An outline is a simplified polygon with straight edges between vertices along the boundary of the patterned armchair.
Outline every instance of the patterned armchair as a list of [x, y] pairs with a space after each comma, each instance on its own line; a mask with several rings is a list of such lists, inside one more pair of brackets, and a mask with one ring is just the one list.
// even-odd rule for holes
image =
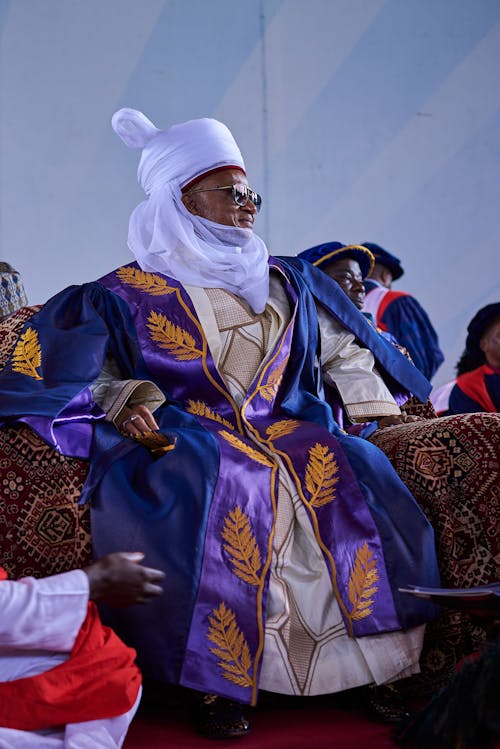
[[[500, 579], [500, 547], [498, 537], [500, 517], [500, 415], [482, 413], [436, 418], [431, 405], [410, 401], [405, 410], [425, 417], [422, 421], [378, 430], [370, 440], [383, 450], [434, 526], [443, 587], [465, 587], [491, 583]], [[47, 445], [26, 425], [12, 425], [0, 430], [0, 562], [14, 578], [24, 575], [44, 576], [87, 564], [91, 558], [89, 507], [77, 505], [88, 467], [85, 461], [62, 456]], [[433, 690], [448, 680], [456, 663], [463, 654], [475, 649], [483, 641], [485, 633], [458, 612], [446, 611], [428, 627], [422, 660], [422, 676], [411, 681], [417, 691]], [[0, 323], [0, 369], [4, 366], [25, 323], [40, 307], [23, 307]]]
[[[19, 424], [0, 428], [0, 543], [1, 563], [12, 577], [30, 576], [41, 577], [88, 564], [91, 558], [89, 507], [77, 504], [87, 472], [86, 461], [62, 456], [47, 444], [27, 426]], [[0, 369], [4, 366], [26, 321], [41, 307], [33, 306], [21, 308], [0, 322]]]

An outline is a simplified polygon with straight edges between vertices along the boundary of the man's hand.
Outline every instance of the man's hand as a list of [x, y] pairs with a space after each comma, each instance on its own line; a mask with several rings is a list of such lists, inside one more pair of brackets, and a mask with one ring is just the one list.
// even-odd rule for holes
[[90, 598], [116, 607], [123, 607], [138, 603], [144, 603], [153, 597], [159, 596], [163, 590], [160, 583], [166, 575], [160, 570], [146, 567], [140, 564], [145, 555], [141, 552], [116, 552], [103, 557], [88, 567], [84, 568], [89, 580]]
[[150, 409], [145, 405], [139, 405], [132, 408], [127, 407], [123, 409], [121, 423], [118, 425], [121, 432], [130, 436], [137, 436], [145, 432], [158, 430], [159, 427]]
[[377, 419], [379, 429], [388, 427], [407, 423], [411, 423], [422, 420], [424, 417], [408, 414], [402, 413], [398, 415], [387, 416]]

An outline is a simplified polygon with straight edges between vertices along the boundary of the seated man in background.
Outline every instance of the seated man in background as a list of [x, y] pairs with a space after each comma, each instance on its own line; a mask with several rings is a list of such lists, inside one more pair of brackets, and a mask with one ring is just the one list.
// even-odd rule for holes
[[376, 263], [365, 281], [366, 296], [364, 306], [364, 311], [371, 313], [377, 326], [393, 335], [400, 345], [407, 349], [416, 366], [430, 381], [445, 358], [439, 346], [438, 337], [427, 313], [413, 296], [406, 292], [392, 290], [392, 283], [403, 275], [404, 271], [399, 259], [375, 243], [365, 242], [361, 245], [372, 251]]
[[138, 653], [138, 662], [147, 676], [188, 687], [200, 694], [197, 729], [213, 738], [244, 735], [249, 728], [240, 705], [257, 702], [259, 690], [298, 695], [333, 693], [364, 685], [382, 685], [418, 672], [425, 623], [435, 616], [435, 608], [398, 592], [407, 584], [434, 585], [439, 581], [432, 528], [382, 452], [368, 442], [342, 432], [323, 396], [324, 384], [335, 384], [350, 419], [360, 421], [387, 416], [402, 418], [399, 406], [413, 392], [424, 401], [431, 387], [418, 370], [377, 332], [321, 272], [297, 258], [269, 258], [264, 242], [252, 230], [262, 198], [249, 187], [243, 158], [228, 128], [213, 119], [197, 119], [160, 131], [139, 111], [124, 108], [113, 116], [113, 128], [128, 146], [141, 149], [138, 176], [147, 198], [131, 214], [128, 243], [137, 261], [118, 268], [97, 281], [60, 292], [27, 322], [0, 377], [0, 416], [5, 424], [29, 424], [62, 454], [87, 459], [91, 463], [82, 498], [91, 502], [91, 531], [96, 556], [141, 544], [154, 566], [166, 571], [165, 593], [146, 608], [106, 613], [106, 618]]
[[97, 747], [101, 749], [116, 749], [122, 746], [127, 730], [139, 703], [142, 676], [135, 664], [135, 651], [128, 647], [108, 628], [101, 624], [93, 601], [102, 601], [114, 606], [126, 606], [145, 602], [161, 593], [162, 572], [139, 564], [143, 557], [141, 553], [113, 553], [82, 570], [75, 570], [38, 580], [26, 578], [16, 581], [8, 580], [4, 569], [0, 567], [0, 743], [3, 749], [29, 748], [42, 749]]
[[[375, 324], [371, 313], [364, 311], [366, 293], [364, 285], [364, 281], [373, 269], [375, 264], [375, 259], [371, 251], [362, 245], [344, 245], [339, 242], [328, 242], [313, 247], [301, 252], [296, 256], [320, 269], [337, 283], [351, 301], [364, 315], [371, 323]], [[418, 417], [404, 412], [397, 416], [386, 416], [378, 419], [376, 424], [380, 427], [416, 421]], [[411, 360], [405, 348], [399, 345], [394, 335], [380, 328], [376, 328], [379, 334], [394, 345], [406, 356]], [[347, 427], [345, 414], [335, 409], [337, 423], [344, 428]], [[361, 433], [365, 436], [367, 431], [355, 427], [349, 430], [353, 433]], [[331, 406], [335, 408], [335, 398], [332, 393], [330, 400]], [[373, 431], [374, 424], [368, 431]], [[327, 394], [331, 390], [327, 386]]]

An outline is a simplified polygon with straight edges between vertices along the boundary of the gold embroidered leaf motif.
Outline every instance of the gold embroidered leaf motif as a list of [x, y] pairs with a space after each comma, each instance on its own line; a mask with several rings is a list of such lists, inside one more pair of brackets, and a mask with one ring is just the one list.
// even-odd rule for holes
[[165, 349], [178, 360], [193, 360], [202, 356], [202, 351], [196, 347], [194, 338], [185, 330], [169, 321], [166, 316], [153, 310], [148, 317], [148, 327], [152, 340], [158, 343], [161, 348]]
[[12, 357], [12, 367], [13, 371], [29, 376], [37, 380], [42, 380], [43, 378], [36, 370], [41, 364], [41, 350], [36, 330], [28, 326], [25, 332], [21, 335], [14, 349]]
[[283, 419], [285, 420], [275, 422], [267, 428], [266, 433], [270, 440], [274, 440], [292, 433], [294, 431], [298, 428], [299, 422], [295, 420], [287, 419]]
[[305, 482], [307, 490], [311, 496], [309, 501], [313, 507], [320, 507], [332, 502], [335, 498], [335, 487], [339, 480], [338, 473], [338, 465], [333, 455], [327, 446], [317, 443], [309, 451], [309, 458], [306, 470]]
[[351, 615], [351, 619], [358, 620], [365, 618], [372, 613], [373, 602], [374, 596], [378, 589], [376, 583], [379, 578], [376, 561], [366, 542], [357, 551], [356, 557], [349, 581], [348, 590], [349, 600], [352, 606]]
[[209, 649], [219, 658], [218, 665], [222, 670], [224, 678], [237, 685], [245, 687], [252, 687], [252, 679], [249, 674], [252, 662], [248, 645], [243, 634], [237, 625], [234, 613], [222, 601], [218, 608], [214, 609], [209, 617], [208, 639], [216, 646]]
[[190, 399], [186, 409], [191, 414], [204, 417], [222, 424], [230, 429], [234, 430], [234, 426], [229, 421], [225, 419], [219, 414], [208, 406], [204, 401], [194, 401]]
[[260, 582], [258, 573], [261, 567], [261, 556], [248, 516], [242, 510], [238, 505], [234, 510], [230, 511], [224, 520], [224, 528], [221, 534], [225, 542], [224, 548], [230, 556], [234, 572], [239, 578], [252, 585], [258, 586]]
[[169, 286], [164, 278], [156, 274], [148, 273], [136, 268], [122, 267], [117, 270], [116, 274], [122, 282], [132, 287], [154, 296], [160, 296], [170, 294], [176, 291], [175, 287]]
[[241, 440], [234, 434], [222, 430], [219, 433], [222, 437], [236, 449], [244, 453], [253, 460], [261, 464], [269, 467], [273, 467], [273, 462], [264, 455], [251, 447]]
[[282, 380], [283, 375], [286, 365], [286, 361], [284, 361], [273, 371], [271, 373], [265, 385], [261, 385], [258, 389], [259, 393], [266, 401], [271, 402], [275, 397]]

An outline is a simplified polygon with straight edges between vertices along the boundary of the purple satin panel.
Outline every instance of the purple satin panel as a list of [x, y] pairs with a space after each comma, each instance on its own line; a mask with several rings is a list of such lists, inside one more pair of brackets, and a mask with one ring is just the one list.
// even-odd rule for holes
[[[187, 410], [191, 410], [189, 402], [202, 401], [221, 417], [229, 421], [235, 428], [238, 424], [237, 408], [220, 376], [208, 349], [207, 343], [189, 296], [177, 281], [157, 273], [148, 275], [167, 281], [170, 292], [154, 295], [120, 279], [116, 271], [99, 280], [103, 285], [119, 295], [128, 303], [133, 318], [144, 359], [154, 382], [173, 398], [186, 404]], [[161, 341], [154, 339], [155, 332], [152, 328], [152, 318], [159, 315], [162, 323], [170, 326], [169, 333], [173, 330], [181, 337], [184, 349], [165, 346]], [[137, 263], [133, 263], [125, 268], [138, 269]]]
[[[219, 477], [212, 503], [208, 525], [202, 574], [182, 671], [181, 684], [205, 692], [211, 684], [219, 694], [244, 702], [255, 701], [257, 691], [263, 645], [264, 623], [268, 589], [268, 574], [271, 550], [268, 540], [274, 523], [274, 510], [270, 494], [278, 492], [271, 468], [252, 459], [242, 460], [242, 453], [229, 444], [220, 434], [216, 434], [221, 454]], [[250, 665], [245, 663], [243, 658], [238, 661], [238, 676], [243, 682], [240, 686], [229, 679], [222, 660], [212, 651], [218, 647], [211, 634], [211, 628], [221, 634], [232, 626], [231, 621], [238, 630], [240, 645], [249, 649]], [[260, 561], [255, 570], [242, 571], [234, 563], [234, 549], [222, 535], [228, 524], [233, 527], [235, 523], [245, 524], [254, 554], [257, 548]], [[255, 452], [255, 445], [238, 434], [238, 439]], [[226, 624], [222, 626], [222, 606], [225, 610]]]
[[54, 420], [47, 417], [28, 416], [20, 419], [41, 436], [46, 442], [64, 455], [85, 459], [89, 459], [93, 430], [93, 422], [105, 417], [103, 410], [94, 402], [89, 388], [85, 388], [73, 398]]
[[[300, 497], [312, 516], [318, 520], [312, 524], [320, 545], [334, 551], [334, 555], [328, 551], [324, 554], [348, 630], [352, 634], [359, 636], [389, 629], [399, 629], [399, 622], [395, 609], [384, 560], [383, 550], [376, 526], [362, 494], [356, 477], [336, 438], [318, 424], [306, 422], [295, 422], [296, 426], [291, 432], [273, 440], [269, 440], [270, 430], [276, 426], [277, 420], [270, 418], [277, 395], [272, 386], [276, 371], [285, 368], [289, 355], [293, 331], [294, 313], [271, 365], [265, 368], [256, 387], [242, 407], [244, 416], [259, 432], [263, 441], [288, 457], [286, 464], [290, 473], [298, 480]], [[359, 619], [350, 619], [354, 609], [346, 594], [357, 556], [361, 552], [366, 542], [366, 558], [376, 562], [378, 575], [376, 592], [370, 616]], [[314, 463], [314, 453], [319, 445], [322, 449], [330, 466], [335, 465], [337, 481], [332, 500], [322, 506], [315, 507], [307, 487], [307, 475]], [[296, 301], [293, 289], [289, 286], [288, 291], [290, 298]], [[274, 396], [269, 401], [269, 395], [274, 392]]]

